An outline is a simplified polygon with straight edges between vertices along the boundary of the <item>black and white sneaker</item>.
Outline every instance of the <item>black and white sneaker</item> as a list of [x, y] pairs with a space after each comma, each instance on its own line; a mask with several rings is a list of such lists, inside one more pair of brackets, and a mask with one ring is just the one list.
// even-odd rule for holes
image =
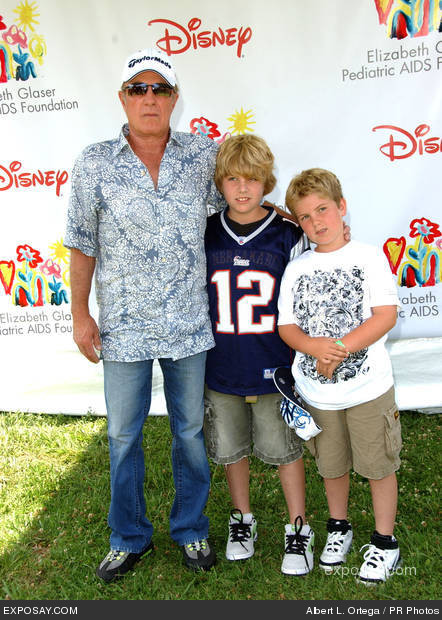
[[148, 546], [139, 553], [134, 553], [117, 550], [110, 550], [96, 570], [97, 576], [107, 583], [108, 583], [122, 577], [126, 573], [144, 556], [152, 553], [154, 549], [153, 541], [151, 541]]
[[351, 525], [345, 520], [338, 521], [333, 519], [329, 519], [327, 526], [328, 533], [327, 540], [320, 557], [319, 561], [319, 565], [327, 574], [331, 573], [344, 563], [352, 545], [353, 533]]
[[315, 536], [313, 531], [308, 524], [303, 524], [302, 516], [297, 516], [294, 524], [289, 524], [285, 525], [285, 553], [281, 567], [281, 572], [285, 574], [299, 576], [308, 574], [313, 568], [314, 556], [314, 544]]
[[254, 555], [254, 543], [257, 538], [257, 522], [252, 513], [245, 515], [238, 509], [233, 509], [230, 514], [229, 525], [229, 533], [226, 548], [226, 558], [231, 561], [248, 559]]
[[185, 565], [189, 568], [196, 571], [198, 570], [202, 570], [206, 571], [211, 569], [216, 562], [216, 555], [213, 549], [210, 545], [208, 539], [203, 539], [181, 546]]
[[401, 558], [398, 543], [394, 536], [382, 536], [375, 531], [371, 538], [371, 542], [361, 547], [360, 551], [367, 547], [367, 551], [364, 554], [364, 561], [360, 568], [357, 578], [358, 581], [367, 585], [374, 585], [385, 582], [388, 578], [392, 576], [401, 564]]

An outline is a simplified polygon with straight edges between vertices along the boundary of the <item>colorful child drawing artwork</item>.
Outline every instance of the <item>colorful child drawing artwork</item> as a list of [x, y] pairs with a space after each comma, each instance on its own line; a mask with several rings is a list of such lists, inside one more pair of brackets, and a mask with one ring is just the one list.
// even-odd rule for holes
[[256, 122], [252, 121], [253, 115], [252, 110], [244, 111], [242, 107], [240, 111], [236, 110], [232, 115], [226, 119], [232, 124], [225, 133], [221, 136], [217, 123], [213, 122], [202, 116], [201, 117], [192, 119], [190, 123], [190, 130], [193, 134], [205, 136], [220, 144], [233, 134], [242, 134], [254, 131], [254, 129], [250, 126]]
[[192, 119], [190, 123], [190, 130], [193, 134], [207, 137], [213, 140], [219, 144], [223, 143], [231, 134], [227, 132], [222, 135], [219, 130], [217, 123], [211, 121], [205, 117], [201, 116], [201, 117]]
[[231, 130], [231, 134], [243, 134], [247, 132], [252, 132], [255, 130], [250, 126], [256, 124], [256, 121], [251, 120], [254, 115], [251, 109], [246, 111], [245, 112], [242, 107], [239, 111], [237, 110], [227, 119], [233, 124], [227, 129]]
[[375, 0], [376, 9], [378, 13], [379, 23], [386, 25], [388, 36], [392, 38], [402, 39], [408, 36], [413, 37], [425, 36], [432, 32], [442, 31], [442, 8], [440, 0]]
[[190, 130], [192, 134], [204, 136], [209, 138], [220, 144], [225, 141], [226, 138], [230, 136], [229, 132], [222, 135], [222, 137], [217, 124], [202, 116], [201, 117], [192, 119], [190, 123]]
[[35, 2], [30, 3], [26, 0], [22, 0], [13, 11], [17, 14], [16, 23], [9, 23], [4, 16], [0, 14], [0, 83], [4, 83], [14, 78], [18, 81], [26, 81], [30, 78], [37, 78], [36, 64], [41, 66], [47, 51], [44, 37], [37, 33], [34, 26], [40, 23], [36, 18], [39, 17], [38, 8]]
[[423, 287], [433, 286], [441, 282], [442, 235], [439, 225], [424, 217], [411, 220], [409, 236], [416, 241], [408, 244], [404, 236], [387, 239], [383, 246], [383, 250], [389, 262], [392, 273], [397, 277], [398, 286], [410, 288], [418, 286]]
[[47, 304], [59, 306], [63, 303], [69, 303], [67, 290], [69, 286], [69, 251], [64, 247], [62, 239], [48, 247], [52, 252], [45, 260], [40, 251], [28, 244], [17, 245], [15, 260], [0, 260], [0, 282], [6, 295], [11, 297], [11, 301], [13, 305], [24, 307], [28, 306], [37, 307]]

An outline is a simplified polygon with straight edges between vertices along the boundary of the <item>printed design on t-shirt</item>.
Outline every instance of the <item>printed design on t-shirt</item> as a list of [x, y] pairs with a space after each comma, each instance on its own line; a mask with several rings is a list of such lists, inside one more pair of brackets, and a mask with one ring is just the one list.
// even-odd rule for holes
[[[363, 321], [363, 282], [365, 278], [363, 270], [356, 265], [348, 269], [338, 268], [331, 271], [315, 270], [313, 274], [304, 274], [296, 280], [293, 290], [294, 299], [293, 310], [301, 329], [313, 337], [324, 337], [341, 338], [360, 325]], [[362, 373], [367, 373], [369, 368], [365, 365], [368, 349], [364, 348], [350, 356], [336, 368], [331, 380], [316, 372], [316, 359], [309, 355], [300, 356], [299, 368], [304, 375], [321, 383], [336, 383], [349, 380]]]

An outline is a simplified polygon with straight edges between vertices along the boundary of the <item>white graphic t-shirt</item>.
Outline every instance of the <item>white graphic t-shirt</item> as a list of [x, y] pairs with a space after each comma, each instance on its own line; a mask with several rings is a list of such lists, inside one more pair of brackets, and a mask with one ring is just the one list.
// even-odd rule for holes
[[[288, 264], [283, 276], [278, 304], [279, 316], [278, 325], [295, 324], [312, 337], [326, 336], [339, 339], [355, 329], [372, 315], [371, 307], [399, 304], [396, 286], [386, 258], [377, 247], [352, 240], [342, 248], [334, 252], [322, 253], [309, 250]], [[309, 355], [297, 352], [292, 367], [292, 371], [299, 394], [310, 404], [320, 409], [340, 409], [366, 402], [384, 394], [393, 384], [391, 363], [385, 347], [386, 335], [372, 345], [351, 355], [338, 366], [331, 380], [316, 372], [316, 359]]]

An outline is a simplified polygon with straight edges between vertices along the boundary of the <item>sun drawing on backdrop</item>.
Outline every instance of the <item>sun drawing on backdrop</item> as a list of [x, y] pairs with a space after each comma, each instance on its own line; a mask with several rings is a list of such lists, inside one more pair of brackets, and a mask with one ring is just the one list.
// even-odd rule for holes
[[63, 261], [66, 265], [69, 261], [69, 256], [70, 252], [63, 244], [63, 238], [48, 247], [54, 252], [50, 255], [52, 259]]
[[227, 120], [233, 123], [228, 129], [232, 134], [243, 134], [249, 131], [255, 131], [250, 125], [256, 122], [249, 120], [254, 116], [251, 110], [244, 112], [242, 106], [240, 111], [236, 110]]
[[28, 0], [24, 0], [17, 7], [14, 11], [18, 16], [17, 24], [24, 29], [28, 28], [34, 33], [34, 24], [38, 24], [39, 22], [36, 18], [40, 15], [37, 11], [38, 8], [35, 2], [31, 4], [28, 3]]

